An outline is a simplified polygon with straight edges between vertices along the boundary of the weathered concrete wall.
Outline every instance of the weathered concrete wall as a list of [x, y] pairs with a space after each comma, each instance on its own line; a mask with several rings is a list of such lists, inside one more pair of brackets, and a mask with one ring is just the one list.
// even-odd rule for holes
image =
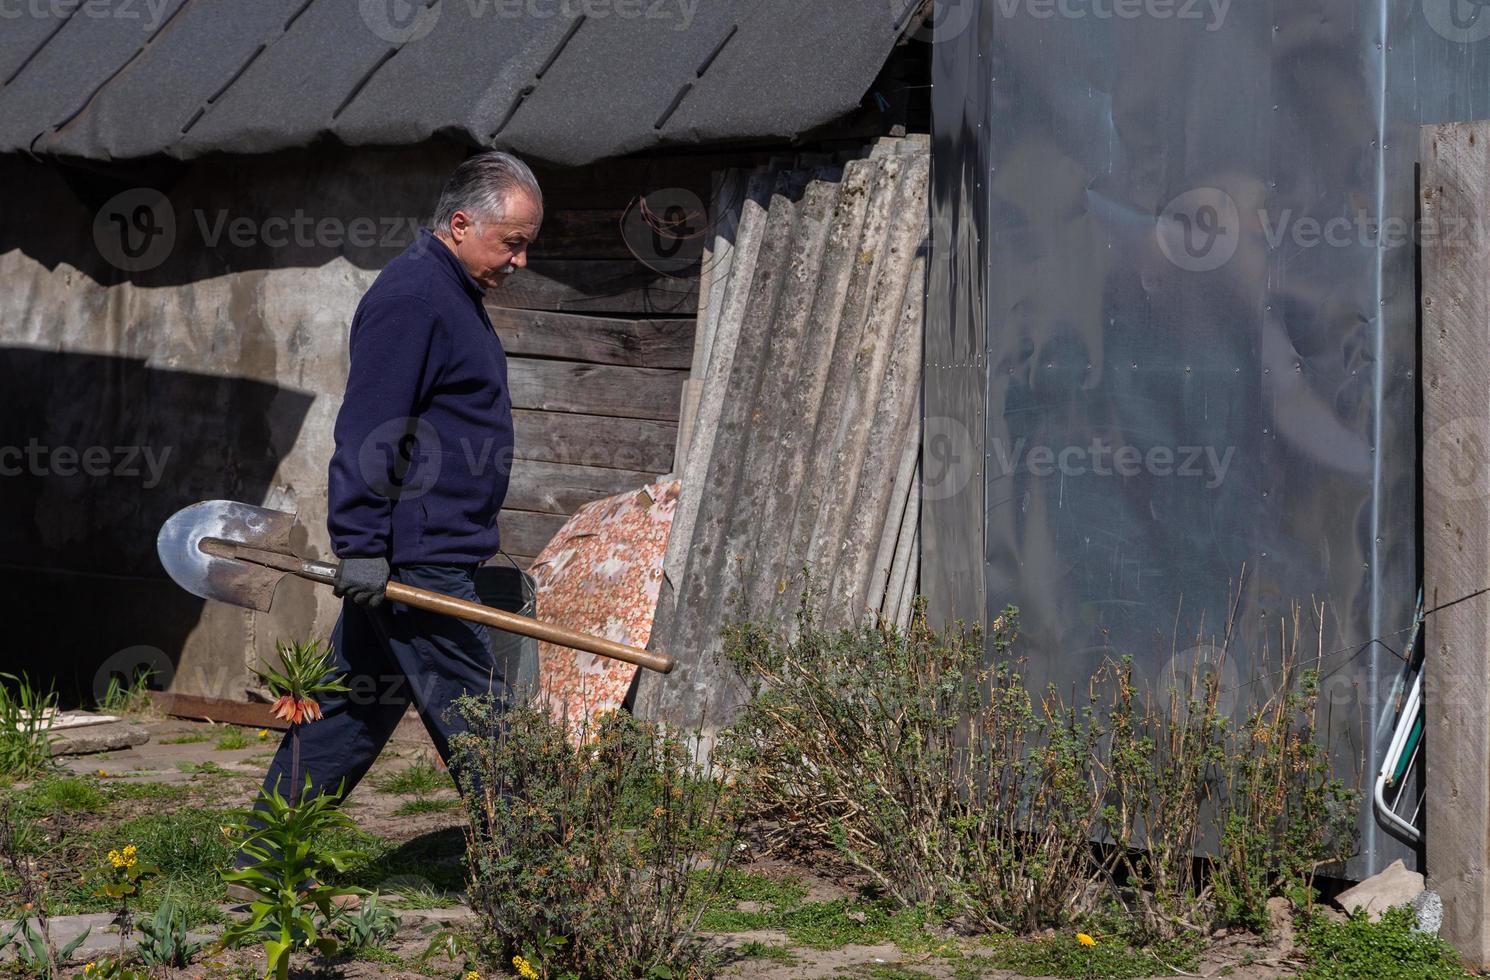
[[388, 151], [327, 148], [256, 158], [213, 158], [125, 174], [72, 171], [15, 157], [0, 157], [0, 584], [8, 631], [0, 668], [54, 677], [59, 687], [86, 694], [103, 671], [147, 663], [173, 671], [175, 690], [241, 698], [250, 684], [247, 662], [283, 638], [330, 632], [337, 602], [327, 590], [287, 581], [271, 614], [251, 613], [189, 597], [166, 578], [154, 555], [154, 535], [168, 514], [197, 499], [227, 497], [300, 511], [313, 548], [325, 554], [324, 499], [332, 428], [345, 378], [347, 326], [359, 295], [430, 213], [443, 180], [466, 152], [457, 146], [435, 145]]

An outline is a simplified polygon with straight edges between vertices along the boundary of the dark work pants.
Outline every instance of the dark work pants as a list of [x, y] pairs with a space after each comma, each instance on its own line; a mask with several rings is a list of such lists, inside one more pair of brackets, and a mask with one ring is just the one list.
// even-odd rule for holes
[[[331, 637], [338, 668], [351, 692], [334, 695], [322, 702], [323, 719], [300, 727], [300, 780], [311, 779], [311, 794], [343, 788], [348, 795], [370, 769], [410, 704], [415, 705], [440, 755], [459, 778], [459, 760], [451, 759], [450, 740], [470, 727], [451, 707], [458, 696], [491, 694], [499, 706], [506, 700], [506, 683], [492, 656], [486, 627], [385, 600], [376, 608], [366, 608], [347, 600]], [[392, 568], [393, 580], [471, 601], [479, 601], [474, 584], [475, 566], [407, 565]], [[291, 738], [285, 735], [263, 784], [290, 799]]]

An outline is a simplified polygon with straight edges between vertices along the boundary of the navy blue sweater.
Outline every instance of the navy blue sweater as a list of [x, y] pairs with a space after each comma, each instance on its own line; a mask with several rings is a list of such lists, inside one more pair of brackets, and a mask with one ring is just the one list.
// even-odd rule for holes
[[513, 445], [513, 432], [505, 353], [482, 304], [484, 291], [443, 243], [425, 229], [417, 241], [387, 265], [359, 303], [351, 325], [349, 373], [343, 402], [335, 424], [335, 448], [329, 468], [328, 528], [337, 557], [387, 557], [391, 563], [481, 563], [499, 550], [497, 515], [506, 495]]

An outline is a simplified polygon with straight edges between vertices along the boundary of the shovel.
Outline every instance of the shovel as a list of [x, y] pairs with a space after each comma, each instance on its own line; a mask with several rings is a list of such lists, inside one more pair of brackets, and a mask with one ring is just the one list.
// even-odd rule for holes
[[[291, 544], [296, 515], [228, 500], [212, 500], [190, 505], [169, 518], [158, 533], [157, 550], [163, 566], [176, 583], [196, 596], [263, 611], [269, 610], [277, 583], [287, 574], [323, 584], [334, 584], [338, 565], [297, 557]], [[674, 669], [674, 659], [597, 636], [568, 629], [520, 615], [389, 580], [384, 596], [389, 600], [666, 673]]]

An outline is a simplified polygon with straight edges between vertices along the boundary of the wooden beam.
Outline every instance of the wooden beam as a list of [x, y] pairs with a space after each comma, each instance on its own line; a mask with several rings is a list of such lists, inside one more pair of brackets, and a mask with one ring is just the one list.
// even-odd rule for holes
[[515, 459], [564, 463], [661, 473], [668, 473], [672, 469], [677, 426], [674, 422], [624, 418], [566, 412], [553, 412], [518, 409], [513, 412], [515, 431]]
[[587, 503], [629, 490], [637, 489], [655, 481], [658, 474], [619, 469], [525, 460], [515, 460], [504, 507], [569, 516]]
[[281, 730], [288, 729], [288, 724], [272, 715], [268, 704], [168, 692], [148, 691], [156, 708], [164, 714], [175, 717]]
[[546, 311], [513, 309], [489, 305], [488, 312], [508, 355], [551, 358], [592, 363], [643, 367], [685, 369], [691, 367], [695, 326], [695, 319], [621, 319]]
[[1428, 885], [1443, 898], [1444, 916], [1441, 932], [1475, 971], [1490, 966], [1490, 684], [1490, 597], [1451, 602], [1481, 590], [1490, 578], [1490, 390], [1490, 284], [1485, 258], [1490, 240], [1490, 122], [1429, 125], [1421, 129], [1420, 182], [1422, 289], [1422, 341], [1424, 600], [1430, 609], [1449, 603], [1428, 621], [1424, 677], [1427, 811], [1425, 835]]
[[537, 309], [603, 313], [653, 313], [679, 317], [694, 316], [697, 304], [697, 268], [680, 275], [664, 275], [635, 260], [595, 259], [533, 259], [490, 298], [493, 304], [504, 308]]
[[528, 249], [532, 259], [628, 259], [636, 257], [624, 239], [622, 222], [626, 214], [624, 206], [606, 208], [568, 209], [546, 212], [538, 236]]
[[513, 409], [531, 409], [677, 422], [682, 385], [688, 375], [688, 371], [588, 364], [540, 359], [510, 358], [507, 364]]

